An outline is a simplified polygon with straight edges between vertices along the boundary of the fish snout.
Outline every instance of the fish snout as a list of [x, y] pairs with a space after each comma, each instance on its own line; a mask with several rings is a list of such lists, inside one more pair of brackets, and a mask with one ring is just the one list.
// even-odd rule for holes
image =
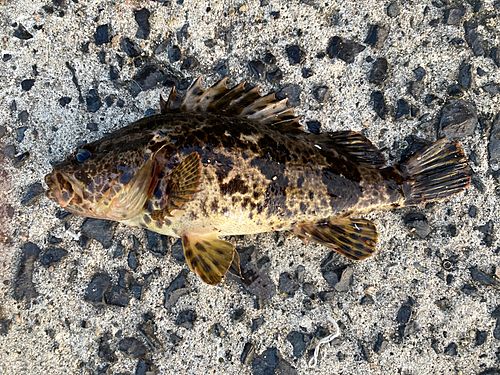
[[49, 189], [46, 192], [46, 196], [50, 199], [54, 201], [64, 208], [68, 205], [75, 195], [75, 192], [71, 183], [69, 179], [62, 173], [58, 171], [54, 171], [45, 176], [45, 181]]

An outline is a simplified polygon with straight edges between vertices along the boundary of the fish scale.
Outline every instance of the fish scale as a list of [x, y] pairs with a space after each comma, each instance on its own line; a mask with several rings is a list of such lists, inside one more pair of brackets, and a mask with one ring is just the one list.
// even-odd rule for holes
[[118, 221], [182, 239], [187, 264], [205, 283], [218, 284], [230, 268], [239, 271], [239, 256], [233, 244], [219, 237], [289, 230], [305, 241], [316, 241], [352, 259], [360, 260], [372, 255], [376, 250], [377, 232], [375, 223], [356, 216], [373, 210], [419, 204], [444, 198], [462, 190], [470, 183], [470, 170], [459, 144], [442, 138], [401, 165], [388, 166], [381, 153], [360, 133], [345, 131], [317, 134], [306, 133], [284, 99], [279, 101], [274, 93], [261, 97], [259, 89], [242, 83], [231, 88], [225, 78], [206, 90], [198, 79], [182, 97], [174, 88], [167, 101], [160, 99], [161, 113], [135, 122], [99, 140], [83, 146], [46, 177], [49, 197], [71, 212], [86, 216]]

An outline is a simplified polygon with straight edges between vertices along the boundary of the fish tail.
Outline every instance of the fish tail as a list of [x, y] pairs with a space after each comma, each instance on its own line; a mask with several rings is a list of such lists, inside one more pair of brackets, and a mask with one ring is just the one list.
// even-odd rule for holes
[[422, 203], [441, 199], [464, 190], [470, 184], [471, 176], [471, 171], [461, 145], [457, 142], [442, 138], [410, 158], [407, 162], [401, 164], [400, 169], [404, 177], [403, 190], [406, 205], [416, 205]]

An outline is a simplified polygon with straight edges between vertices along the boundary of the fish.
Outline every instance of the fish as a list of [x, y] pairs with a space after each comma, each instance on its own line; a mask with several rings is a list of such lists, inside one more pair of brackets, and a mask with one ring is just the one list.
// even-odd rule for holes
[[289, 231], [307, 243], [316, 242], [352, 260], [366, 259], [376, 252], [378, 236], [375, 223], [363, 216], [374, 210], [398, 208], [442, 200], [467, 188], [470, 183], [471, 171], [462, 147], [458, 142], [441, 138], [403, 162], [389, 165], [381, 151], [359, 132], [345, 130], [314, 134], [303, 130], [300, 118], [284, 99], [279, 99], [274, 91], [261, 96], [260, 88], [243, 82], [230, 87], [226, 77], [207, 89], [198, 77], [183, 95], [173, 87], [166, 101], [160, 96], [160, 113], [136, 121], [93, 142], [80, 146], [64, 161], [54, 166], [45, 179], [48, 188], [46, 195], [66, 210], [77, 215], [115, 221], [181, 239], [187, 265], [204, 282], [211, 285], [219, 284], [228, 272], [240, 273], [238, 253], [234, 245], [223, 237], [279, 231]]

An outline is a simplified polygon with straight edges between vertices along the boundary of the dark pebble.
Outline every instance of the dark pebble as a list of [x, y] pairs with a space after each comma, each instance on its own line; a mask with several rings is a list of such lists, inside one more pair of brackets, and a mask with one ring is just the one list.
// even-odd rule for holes
[[392, 18], [399, 16], [400, 12], [400, 6], [398, 3], [398, 1], [393, 1], [387, 6], [386, 11], [387, 15]]
[[177, 263], [182, 265], [185, 264], [185, 260], [184, 253], [181, 240], [179, 239], [172, 244], [171, 248], [172, 256]]
[[489, 138], [488, 149], [489, 163], [490, 167], [493, 171], [498, 173], [500, 170], [500, 114], [497, 114], [493, 122], [491, 129]]
[[473, 218], [477, 217], [477, 207], [473, 205], [471, 205], [468, 210], [468, 213], [469, 217]]
[[85, 292], [84, 299], [86, 301], [97, 304], [102, 304], [104, 301], [104, 296], [105, 294], [111, 286], [111, 277], [106, 273], [97, 273], [92, 276], [92, 278], [87, 287]]
[[387, 107], [385, 102], [384, 95], [381, 91], [373, 91], [371, 94], [370, 98], [370, 102], [372, 107], [376, 113], [381, 119], [385, 119], [388, 111]]
[[251, 342], [246, 342], [240, 356], [240, 362], [243, 364], [248, 365], [253, 358], [253, 356], [255, 352], [255, 347], [253, 343]]
[[143, 8], [138, 10], [134, 11], [134, 17], [139, 27], [139, 28], [136, 33], [136, 37], [140, 39], [146, 39], [149, 37], [150, 31], [150, 25], [149, 20], [150, 14], [151, 14], [149, 10], [145, 8]]
[[168, 55], [169, 61], [173, 63], [181, 60], [182, 54], [180, 49], [179, 46], [175, 45], [174, 45], [169, 48], [167, 53]]
[[159, 84], [164, 82], [168, 77], [166, 73], [159, 67], [157, 65], [148, 63], [141, 67], [137, 73], [133, 76], [132, 80], [139, 85], [140, 89], [144, 91], [149, 90], [155, 87]]
[[36, 182], [28, 186], [25, 193], [21, 199], [21, 204], [25, 206], [29, 206], [35, 203], [39, 198], [45, 191], [45, 190], [40, 182]]
[[457, 80], [459, 85], [465, 90], [469, 89], [471, 86], [472, 81], [471, 68], [471, 64], [467, 63], [463, 60], [459, 67], [458, 78]]
[[286, 338], [288, 342], [292, 345], [293, 351], [293, 357], [300, 358], [304, 355], [311, 340], [311, 336], [306, 333], [298, 331], [293, 331], [288, 334]]
[[119, 341], [118, 345], [118, 349], [128, 356], [134, 358], [140, 358], [145, 356], [148, 351], [147, 347], [139, 340], [133, 337], [125, 337]]
[[0, 335], [2, 336], [6, 336], [8, 333], [10, 329], [11, 323], [12, 323], [10, 319], [2, 319], [4, 318], [0, 319]]
[[476, 329], [475, 334], [475, 346], [479, 346], [483, 345], [486, 341], [488, 332]]
[[15, 37], [22, 40], [27, 40], [33, 38], [33, 35], [29, 32], [26, 29], [22, 24], [19, 24], [16, 29], [15, 29], [13, 34], [14, 36]]
[[470, 102], [460, 99], [456, 100], [452, 100], [441, 109], [441, 116], [439, 124], [440, 133], [451, 139], [459, 139], [464, 137], [473, 135], [478, 123], [478, 119], [475, 106]]
[[2, 55], [2, 61], [5, 62], [10, 61], [12, 59], [12, 55], [10, 54], [5, 53], [5, 54]]
[[88, 113], [89, 112], [94, 113], [98, 111], [101, 108], [102, 104], [101, 100], [98, 93], [96, 89], [90, 89], [87, 94], [85, 99]]
[[71, 97], [64, 96], [60, 98], [59, 98], [58, 102], [61, 107], [65, 107], [70, 103], [72, 99]]
[[387, 346], [387, 342], [384, 339], [383, 333], [381, 332], [379, 332], [376, 337], [373, 347], [373, 351], [378, 354], [382, 352], [385, 348]]
[[128, 266], [134, 271], [139, 267], [139, 263], [136, 251], [131, 251], [128, 253], [127, 262]]
[[495, 326], [493, 330], [493, 336], [496, 340], [500, 340], [500, 318], [497, 318]]
[[188, 56], [182, 61], [180, 69], [183, 70], [195, 69], [196, 68], [200, 65], [198, 60], [193, 56]]
[[405, 215], [403, 220], [404, 220], [405, 225], [409, 228], [411, 233], [418, 236], [419, 238], [423, 239], [427, 237], [431, 231], [431, 229], [428, 223], [427, 219], [424, 214], [416, 212], [410, 212]]
[[278, 287], [281, 292], [286, 294], [290, 297], [294, 297], [295, 293], [300, 287], [296, 279], [291, 275], [287, 272], [284, 272], [280, 274], [279, 279], [279, 283]]
[[433, 94], [426, 94], [424, 100], [425, 105], [428, 107], [434, 102], [434, 101], [439, 99], [440, 98]]
[[158, 257], [162, 257], [166, 255], [168, 250], [168, 239], [166, 236], [147, 230], [145, 230], [147, 249], [154, 255]]
[[300, 103], [300, 97], [301, 89], [300, 85], [296, 84], [290, 84], [286, 85], [280, 90], [275, 94], [278, 99], [282, 99], [287, 98], [290, 106], [298, 106]]
[[483, 234], [483, 238], [482, 243], [488, 247], [492, 246], [493, 240], [493, 233], [494, 225], [492, 220], [489, 220], [488, 222], [483, 225], [478, 226], [476, 229]]
[[500, 48], [498, 47], [492, 47], [490, 51], [490, 57], [494, 62], [497, 67], [500, 67]]
[[38, 297], [38, 293], [33, 282], [34, 263], [38, 258], [41, 250], [37, 245], [31, 242], [27, 242], [22, 245], [20, 259], [14, 280], [13, 291], [13, 298], [18, 301], [24, 300], [28, 303], [32, 300]]
[[0, 138], [1, 138], [6, 134], [7, 130], [5, 126], [0, 125]]
[[481, 87], [484, 91], [493, 96], [499, 95], [500, 93], [500, 84], [498, 84], [494, 82], [491, 82], [487, 83]]
[[500, 283], [494, 277], [494, 276], [488, 274], [481, 270], [476, 267], [472, 267], [468, 270], [470, 270], [471, 276], [473, 280], [478, 282], [483, 285], [489, 286], [494, 285], [499, 285]]
[[323, 277], [330, 287], [334, 287], [341, 281], [342, 274], [347, 267], [346, 265], [339, 266], [333, 262], [334, 258], [335, 260], [333, 252], [329, 252], [325, 258], [322, 261], [320, 265], [320, 269]]
[[451, 356], [455, 356], [458, 355], [458, 347], [456, 343], [452, 342], [444, 349], [444, 354]]
[[244, 308], [237, 308], [230, 312], [230, 314], [231, 320], [234, 322], [240, 322], [244, 319], [245, 315], [245, 311]]
[[192, 329], [193, 325], [197, 318], [197, 316], [196, 312], [192, 309], [185, 309], [187, 310], [182, 310], [178, 315], [175, 321], [175, 324], [179, 326], [183, 327], [187, 329]]
[[388, 28], [375, 24], [373, 24], [369, 26], [368, 34], [364, 42], [364, 43], [376, 48], [381, 48], [383, 45], [389, 33], [389, 32]]
[[313, 96], [319, 103], [323, 103], [327, 98], [329, 91], [329, 90], [328, 86], [324, 86], [322, 85], [320, 86], [315, 86], [312, 91]]
[[464, 92], [462, 87], [458, 84], [452, 84], [447, 87], [447, 92], [448, 96], [455, 98], [458, 98], [463, 96]]
[[63, 258], [68, 255], [68, 251], [62, 248], [55, 247], [51, 247], [46, 250], [41, 254], [40, 258], [40, 262], [43, 266], [48, 267], [62, 260], [62, 258]]
[[360, 300], [360, 304], [363, 305], [373, 305], [375, 302], [372, 296], [370, 295], [364, 295]]
[[271, 375], [276, 374], [279, 364], [280, 360], [279, 355], [277, 348], [274, 347], [266, 349], [261, 355], [255, 357], [252, 362], [252, 375]]
[[21, 81], [21, 86], [22, 90], [27, 91], [32, 90], [30, 89], [34, 86], [35, 80], [36, 79], [25, 79]]
[[141, 359], [139, 359], [137, 363], [134, 375], [147, 375], [158, 374], [159, 372], [156, 365], [154, 365], [154, 363], [149, 360]]
[[29, 114], [28, 111], [24, 110], [22, 111], [20, 111], [18, 115], [18, 120], [22, 123], [27, 123], [29, 118]]
[[274, 68], [266, 72], [266, 80], [270, 82], [271, 83], [275, 83], [280, 82], [283, 78], [283, 74], [280, 68], [276, 67], [274, 67]]
[[[498, 367], [496, 368], [488, 368], [482, 371], [477, 373], [477, 375], [500, 375], [500, 368]], [[497, 358], [499, 358], [500, 360], [500, 351], [497, 351]]]
[[102, 246], [106, 249], [111, 247], [115, 227], [114, 223], [110, 221], [90, 218], [86, 218], [81, 227], [81, 233], [89, 238], [94, 239], [102, 244]]
[[370, 71], [369, 76], [369, 82], [375, 84], [380, 85], [384, 83], [388, 77], [388, 63], [386, 59], [384, 58], [377, 58], [374, 62]]
[[276, 63], [276, 57], [269, 51], [264, 52], [263, 61], [267, 64], [272, 65]]
[[47, 238], [47, 242], [52, 245], [56, 245], [61, 243], [62, 241], [62, 239], [51, 234], [49, 234]]
[[449, 8], [444, 11], [444, 16], [443, 20], [445, 24], [450, 25], [459, 25], [463, 16], [465, 15], [465, 8], [461, 6], [456, 6], [458, 7], [453, 7]]
[[473, 295], [477, 293], [478, 289], [474, 286], [470, 284], [467, 283], [463, 285], [461, 289], [462, 293], [463, 293], [466, 295]]
[[301, 73], [302, 77], [306, 79], [312, 77], [314, 74], [313, 70], [309, 68], [305, 67], [303, 69], [302, 67]]
[[120, 47], [121, 49], [127, 56], [132, 58], [140, 56], [142, 52], [141, 48], [133, 41], [129, 38], [125, 37], [121, 39], [120, 43]]
[[308, 131], [314, 134], [319, 134], [321, 131], [321, 124], [319, 121], [315, 120], [310, 120], [306, 121], [306, 124]]
[[13, 145], [6, 145], [3, 149], [2, 151], [3, 155], [4, 156], [9, 159], [14, 159], [17, 152], [17, 150], [15, 146]]
[[106, 290], [104, 296], [104, 300], [106, 304], [111, 305], [122, 307], [126, 307], [129, 303], [130, 297], [128, 290], [124, 287], [120, 285], [114, 285]]
[[247, 65], [251, 75], [258, 79], [260, 79], [264, 78], [265, 74], [265, 64], [260, 60], [250, 60]]
[[99, 130], [99, 127], [97, 123], [95, 122], [89, 122], [88, 124], [87, 122], [86, 129], [90, 131], [95, 132]]
[[470, 22], [465, 22], [464, 26], [465, 32], [465, 39], [472, 51], [475, 56], [485, 56], [485, 43], [482, 37], [479, 33], [477, 29], [477, 24]]
[[118, 68], [117, 67], [112, 65], [109, 70], [109, 77], [112, 81], [116, 80], [120, 77], [120, 73]]
[[414, 304], [413, 298], [409, 298], [406, 302], [403, 303], [397, 313], [396, 320], [399, 324], [404, 325], [408, 323], [411, 317], [412, 313], [412, 307]]
[[190, 289], [187, 280], [187, 276], [189, 272], [187, 269], [182, 269], [179, 273], [171, 282], [164, 292], [164, 307], [170, 310], [177, 302], [180, 297], [189, 293]]
[[395, 119], [399, 119], [408, 116], [410, 113], [410, 106], [408, 102], [404, 99], [401, 98], [397, 100], [395, 115]]
[[229, 69], [227, 64], [227, 60], [221, 60], [216, 63], [213, 69], [219, 76], [224, 77], [228, 76], [229, 74]]
[[263, 325], [265, 321], [263, 317], [261, 315], [260, 317], [253, 319], [252, 320], [251, 327], [251, 331], [252, 333], [256, 331]]
[[365, 46], [353, 41], [348, 39], [344, 39], [338, 36], [333, 36], [329, 41], [326, 52], [330, 58], [338, 58], [349, 64], [354, 62], [355, 57], [362, 51], [365, 49]]
[[98, 357], [108, 362], [113, 363], [117, 361], [117, 357], [109, 342], [111, 340], [111, 336], [109, 333], [105, 333], [104, 335], [99, 338], [98, 351]]
[[288, 59], [290, 65], [294, 65], [298, 64], [303, 60], [304, 56], [304, 54], [301, 48], [297, 45], [287, 45], [285, 49]]
[[422, 81], [426, 74], [426, 72], [424, 68], [420, 66], [416, 68], [413, 71], [415, 78], [418, 81]]
[[96, 29], [95, 33], [94, 34], [94, 40], [96, 45], [101, 45], [109, 43], [111, 39], [109, 31], [109, 27], [108, 23], [103, 25], [99, 25]]

